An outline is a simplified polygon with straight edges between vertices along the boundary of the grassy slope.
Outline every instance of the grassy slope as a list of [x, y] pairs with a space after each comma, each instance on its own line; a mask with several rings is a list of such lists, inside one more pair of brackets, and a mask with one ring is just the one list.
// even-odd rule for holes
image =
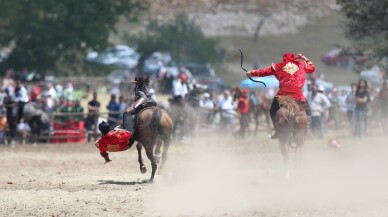
[[227, 50], [226, 71], [218, 73], [228, 84], [237, 84], [240, 80], [244, 78], [244, 74], [240, 67], [240, 58], [238, 48], [243, 50], [245, 59], [244, 62], [245, 68], [252, 69], [253, 60], [258, 57], [261, 61], [261, 67], [269, 66], [273, 62], [280, 61], [283, 53], [287, 52], [302, 53], [312, 60], [315, 64], [317, 68], [317, 72], [323, 73], [327, 80], [339, 85], [346, 85], [358, 78], [356, 73], [339, 68], [328, 66], [322, 63], [320, 59], [322, 54], [335, 47], [335, 44], [339, 44], [344, 45], [348, 44], [347, 40], [344, 38], [341, 23], [341, 18], [338, 14], [319, 20], [313, 24], [306, 26], [300, 29], [299, 33], [280, 36], [273, 36], [260, 38], [258, 42], [254, 43], [251, 36], [247, 37], [236, 37], [220, 38], [222, 44]]

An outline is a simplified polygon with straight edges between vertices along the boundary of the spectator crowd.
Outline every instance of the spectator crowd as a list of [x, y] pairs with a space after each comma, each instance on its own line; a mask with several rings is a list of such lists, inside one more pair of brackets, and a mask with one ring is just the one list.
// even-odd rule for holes
[[[75, 89], [72, 83], [68, 82], [63, 85], [59, 83], [49, 82], [40, 83], [22, 82], [17, 78], [12, 70], [8, 70], [2, 81], [0, 92], [0, 143], [14, 145], [18, 133], [26, 132], [39, 135], [55, 136], [56, 130], [81, 130], [76, 136], [87, 138], [89, 142], [97, 133], [97, 125], [101, 118], [108, 120], [110, 126], [114, 127], [120, 124], [124, 110], [132, 103], [130, 93], [120, 94], [116, 91], [111, 93], [110, 99], [107, 105], [101, 105], [97, 92], [93, 92], [92, 98], [87, 104], [86, 110], [81, 104], [81, 100], [84, 96], [82, 91]], [[148, 95], [154, 102], [159, 100], [155, 97], [161, 93], [170, 94], [168, 103], [159, 102], [159, 106], [166, 108], [173, 117], [175, 128], [185, 135], [200, 130], [216, 129], [220, 132], [230, 132], [237, 137], [244, 137], [255, 134], [262, 125], [269, 132], [272, 127], [270, 123], [268, 114], [272, 99], [276, 93], [276, 88], [250, 89], [252, 90], [242, 89], [236, 86], [228, 89], [214, 91], [204, 85], [200, 85], [187, 69], [181, 67], [175, 75], [166, 71], [160, 74], [151, 81]], [[338, 130], [348, 128], [349, 137], [364, 137], [367, 133], [371, 123], [381, 123], [383, 129], [387, 131], [386, 122], [388, 115], [388, 92], [387, 81], [373, 86], [365, 80], [361, 80], [348, 86], [327, 86], [325, 80], [319, 77], [312, 77], [307, 80], [304, 91], [311, 109], [311, 130], [314, 138], [320, 139], [325, 138], [325, 133], [330, 129]], [[108, 113], [105, 117], [100, 111], [102, 106], [106, 106]], [[39, 142], [50, 142], [48, 139], [39, 139]], [[252, 131], [251, 123], [256, 125]]]

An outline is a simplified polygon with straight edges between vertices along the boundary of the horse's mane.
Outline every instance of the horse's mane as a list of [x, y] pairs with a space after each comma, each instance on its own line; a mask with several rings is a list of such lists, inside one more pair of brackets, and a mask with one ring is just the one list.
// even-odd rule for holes
[[279, 104], [279, 106], [288, 110], [289, 114], [293, 115], [302, 110], [300, 106], [296, 100], [290, 97], [286, 96], [279, 96], [277, 100], [278, 100]]

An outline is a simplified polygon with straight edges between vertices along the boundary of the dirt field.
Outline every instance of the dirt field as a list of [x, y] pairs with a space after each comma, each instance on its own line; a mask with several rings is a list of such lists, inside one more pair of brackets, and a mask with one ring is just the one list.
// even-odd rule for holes
[[[165, 170], [157, 176], [154, 184], [143, 183], [151, 174], [140, 174], [138, 167], [136, 149], [133, 147], [125, 152], [111, 154], [112, 162], [105, 165], [96, 148], [91, 144], [39, 145], [35, 146], [21, 145], [13, 149], [0, 145], [0, 216], [140, 216], [256, 216], [265, 217], [282, 216], [286, 217], [297, 216], [340, 216], [388, 216], [388, 147], [387, 138], [382, 135], [367, 139], [341, 139], [342, 150], [328, 149], [326, 141], [309, 141], [304, 149], [303, 166], [289, 179], [285, 178], [280, 152], [275, 142], [268, 139], [264, 134], [241, 141], [236, 140], [230, 134], [225, 133], [217, 135], [203, 135], [186, 144], [174, 143], [171, 147]], [[148, 158], [146, 164], [150, 170]]]

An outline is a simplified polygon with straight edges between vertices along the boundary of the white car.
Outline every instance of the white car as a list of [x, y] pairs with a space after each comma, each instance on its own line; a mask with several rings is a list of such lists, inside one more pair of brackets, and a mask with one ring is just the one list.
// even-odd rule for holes
[[8, 58], [8, 54], [4, 52], [1, 52], [0, 50], [0, 62], [2, 62], [6, 59]]
[[86, 60], [90, 62], [97, 62], [106, 65], [116, 65], [122, 67], [126, 69], [130, 69], [134, 68], [137, 64], [139, 59], [139, 54], [132, 48], [125, 45], [115, 45], [114, 47], [106, 49], [106, 51], [101, 53], [95, 52], [97, 51], [89, 52], [86, 57]]

